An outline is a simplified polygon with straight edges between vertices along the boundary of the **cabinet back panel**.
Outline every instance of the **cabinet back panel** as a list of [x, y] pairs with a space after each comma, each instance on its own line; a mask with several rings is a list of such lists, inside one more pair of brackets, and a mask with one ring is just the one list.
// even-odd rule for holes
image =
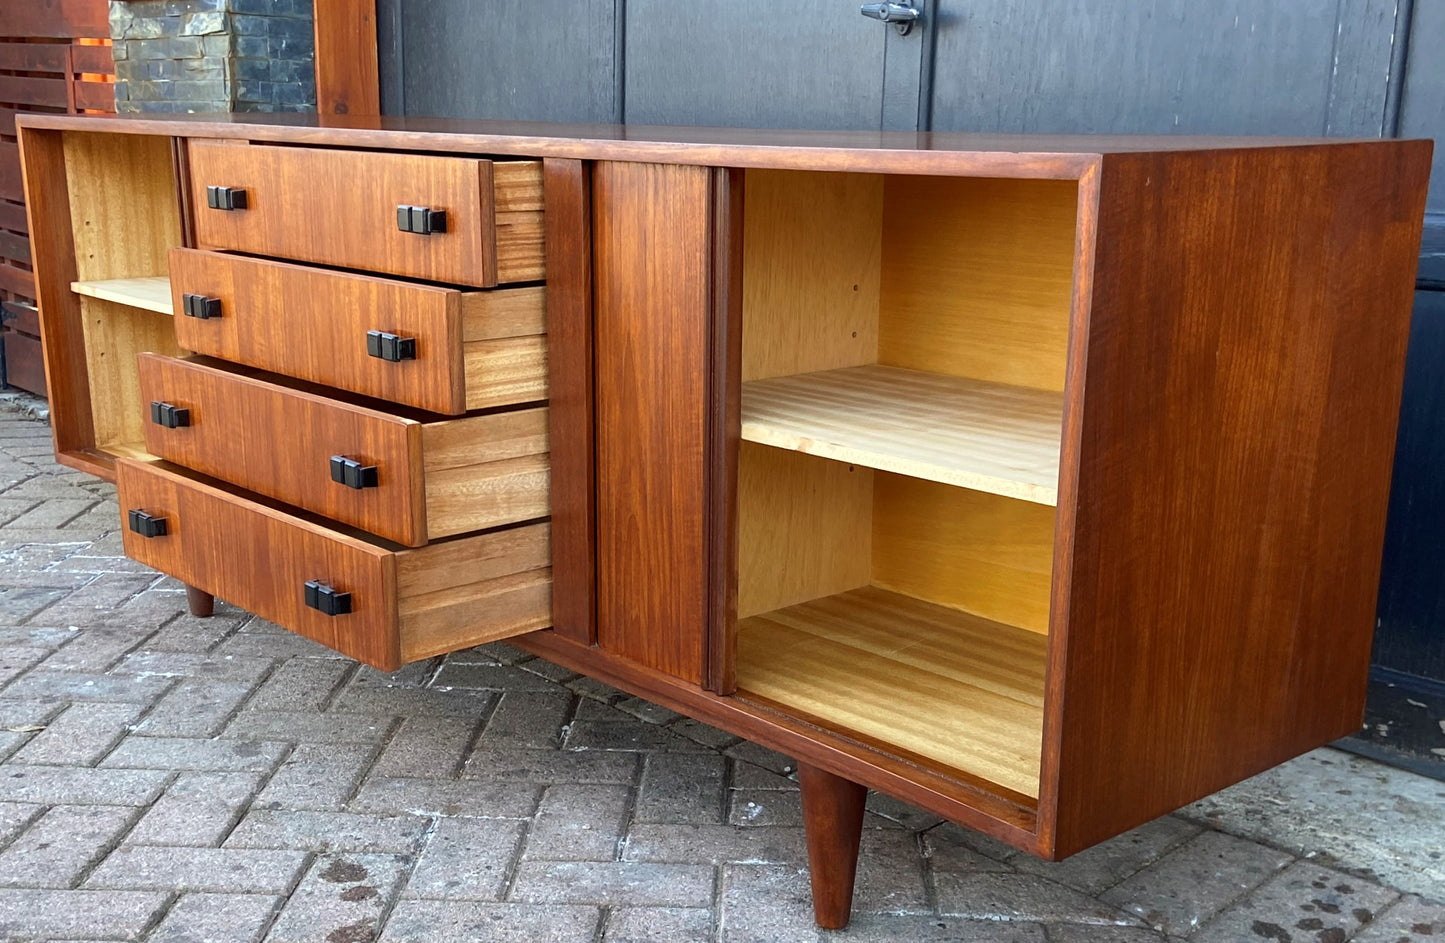
[[1053, 507], [880, 471], [874, 475], [872, 527], [872, 585], [1040, 633], [1048, 631], [1055, 511]]
[[1078, 185], [1072, 181], [890, 176], [886, 178], [878, 351], [878, 362], [899, 367], [1057, 391], [1063, 390], [1074, 264]]
[[182, 244], [181, 220], [170, 138], [139, 135], [65, 132], [64, 149], [78, 280], [84, 281], [166, 275], [168, 249]]
[[878, 175], [749, 170], [745, 181], [742, 368], [743, 381], [873, 363], [877, 360], [880, 269], [882, 254], [884, 178]]
[[144, 432], [148, 411], [142, 398], [137, 369], [137, 354], [148, 351], [176, 355], [183, 353], [175, 342], [171, 316], [89, 297], [80, 297], [80, 302], [96, 445], [111, 452], [125, 454], [144, 453]]
[[739, 619], [868, 585], [870, 579], [874, 472], [867, 468], [743, 441], [740, 449], [737, 499], [740, 555], [739, 565], [738, 614]]

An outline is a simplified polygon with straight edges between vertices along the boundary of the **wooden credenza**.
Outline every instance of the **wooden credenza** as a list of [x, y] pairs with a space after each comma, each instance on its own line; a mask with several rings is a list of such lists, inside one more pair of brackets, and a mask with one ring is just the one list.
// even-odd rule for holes
[[798, 758], [819, 923], [847, 922], [865, 790], [879, 789], [1036, 854], [1059, 859], [1356, 729], [1362, 713], [1393, 444], [1430, 154], [1430, 143], [759, 133], [364, 119], [23, 117], [19, 124], [58, 459], [118, 483], [127, 554], [187, 583], [198, 612], [216, 595], [382, 669], [498, 638]]

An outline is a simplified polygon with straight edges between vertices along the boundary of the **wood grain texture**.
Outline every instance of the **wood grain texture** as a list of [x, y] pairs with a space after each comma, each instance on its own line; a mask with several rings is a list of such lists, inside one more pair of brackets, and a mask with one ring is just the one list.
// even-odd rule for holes
[[167, 319], [145, 310], [78, 296], [69, 289], [78, 280], [164, 275], [166, 242], [179, 234], [179, 222], [169, 144], [165, 138], [84, 133], [26, 135], [21, 138], [30, 151], [24, 165], [28, 180], [30, 227], [56, 450], [61, 462], [110, 478], [110, 456], [140, 448], [139, 392], [135, 380], [134, 355], [140, 350], [178, 351]]
[[544, 628], [550, 624], [551, 596], [551, 548], [549, 524], [540, 523], [459, 539], [439, 542], [398, 555], [398, 584], [402, 659], [412, 661]]
[[149, 276], [145, 277], [72, 282], [70, 287], [75, 293], [119, 304], [169, 315], [175, 314], [169, 278], [165, 276]]
[[798, 131], [458, 119], [392, 115], [377, 117], [300, 114], [292, 115], [231, 113], [218, 115], [106, 117], [27, 114], [17, 119], [21, 126], [49, 129], [95, 129], [97, 120], [118, 133], [172, 135], [327, 146], [515, 156], [537, 159], [550, 157], [728, 167], [999, 178], [1077, 180], [1105, 154], [1201, 151], [1294, 147], [1342, 143], [1339, 138], [1163, 134], [1145, 135], [1108, 135], [863, 131]]
[[73, 133], [65, 136], [65, 164], [77, 266], [75, 280], [87, 281], [167, 275], [167, 251], [182, 242], [181, 221], [170, 140], [164, 137], [130, 136], [96, 133]]
[[107, 15], [108, 7], [88, 0], [27, 0], [27, 2], [6, 4], [0, 8], [0, 35], [18, 37], [83, 38], [109, 38], [111, 34]]
[[465, 405], [468, 410], [486, 409], [504, 405], [539, 401], [548, 398], [548, 344], [545, 335], [473, 341], [462, 345], [464, 374], [468, 379]]
[[1063, 388], [1074, 257], [1077, 185], [1063, 181], [1015, 181], [963, 178], [944, 180], [890, 175], [886, 182], [878, 362], [906, 368], [1055, 391]]
[[743, 286], [742, 381], [874, 363], [877, 359], [884, 185], [882, 176], [753, 170], [747, 172], [743, 248]]
[[738, 696], [720, 696], [595, 646], [588, 647], [571, 642], [551, 631], [516, 637], [511, 643], [563, 666], [724, 729], [785, 754], [899, 798], [1018, 847], [1034, 847], [1037, 816], [1033, 805], [1004, 797], [998, 790], [968, 779], [947, 775], [861, 741], [831, 733], [774, 706]]
[[368, 0], [316, 0], [313, 7], [317, 109], [321, 114], [367, 116], [380, 114], [380, 90], [375, 3]]
[[742, 388], [742, 437], [748, 441], [1046, 505], [1056, 503], [1062, 412], [1061, 396], [1051, 392], [876, 365], [752, 381]]
[[[84, 321], [79, 298], [67, 287], [77, 279], [74, 237], [70, 219], [68, 185], [64, 153], [64, 137], [61, 132], [20, 129], [19, 138], [25, 187], [27, 222], [31, 243], [53, 443], [58, 457], [69, 464], [77, 460], [66, 456], [95, 445], [95, 432], [87, 375]], [[91, 462], [82, 462], [85, 468], [95, 468]]]
[[739, 573], [738, 549], [739, 519], [737, 495], [741, 439], [741, 390], [744, 236], [745, 174], [739, 170], [718, 170], [712, 179], [712, 280], [711, 359], [708, 428], [708, 615], [706, 650], [705, 687], [722, 695], [735, 691]]
[[118, 455], [144, 449], [149, 401], [143, 396], [137, 373], [137, 355], [149, 351], [177, 355], [183, 353], [174, 340], [170, 316], [143, 309], [82, 296], [81, 305], [95, 447]]
[[510, 282], [540, 280], [546, 275], [546, 257], [544, 249], [544, 189], [541, 163], [537, 161], [495, 161], [492, 166], [495, 207], [495, 238], [497, 263], [501, 280]]
[[707, 619], [707, 439], [711, 353], [711, 172], [699, 168], [599, 162], [593, 175], [595, 276], [598, 554], [598, 644], [621, 655], [696, 684], [702, 680]]
[[[167, 535], [148, 539], [123, 528], [126, 555], [383, 671], [393, 671], [406, 662], [545, 627], [549, 616], [548, 536], [546, 524], [500, 530], [436, 543], [417, 550], [397, 550], [218, 487], [216, 483], [164, 463], [123, 459], [116, 463], [122, 516], [133, 507], [167, 518]], [[304, 583], [316, 579], [352, 595], [352, 612], [330, 617], [304, 605]]]
[[[523, 211], [536, 224], [510, 235], [512, 247], [501, 265], [496, 242], [497, 214], [511, 212], [494, 193], [491, 161], [454, 157], [237, 145], [232, 142], [193, 141], [189, 149], [192, 200], [196, 214], [197, 241], [203, 246], [315, 262], [462, 285], [491, 286], [502, 282], [539, 278], [542, 236], [539, 213]], [[447, 232], [427, 235], [399, 231], [396, 219], [397, 206], [403, 204], [447, 210]], [[215, 185], [246, 189], [248, 208], [227, 212], [206, 206], [206, 187]], [[540, 174], [539, 164], [527, 161], [531, 173]]]
[[[217, 364], [141, 354], [139, 361], [142, 404], [159, 401], [190, 409], [190, 425], [173, 429], [145, 422], [145, 444], [152, 453], [198, 471], [411, 547], [453, 534], [543, 517], [548, 510], [546, 410], [529, 409], [433, 422], [389, 412], [284, 383], [279, 377], [268, 379], [228, 370]], [[335, 454], [377, 467], [378, 486], [356, 490], [331, 480], [329, 462]]]
[[546, 206], [548, 369], [551, 457], [553, 557], [553, 626], [558, 633], [588, 645], [596, 641], [596, 515], [593, 286], [592, 259], [591, 167], [579, 161], [552, 159], [543, 162]]
[[742, 618], [869, 585], [872, 573], [874, 471], [791, 451], [745, 442], [741, 443], [736, 494], [738, 521], [738, 616]]
[[[396, 561], [390, 551], [218, 489], [160, 465], [123, 460], [116, 464], [121, 517], [134, 507], [167, 519], [167, 536], [147, 539], [122, 527], [126, 555], [280, 625], [382, 670], [395, 670], [401, 663], [397, 626]], [[340, 591], [352, 593], [352, 613], [331, 617], [304, 605], [304, 583], [320, 579]]]
[[[156, 400], [189, 409], [189, 425], [171, 429], [146, 420], [143, 424], [146, 447], [153, 454], [207, 475], [314, 512], [406, 545], [420, 545], [428, 540], [420, 423], [226, 370], [216, 365], [145, 354], [138, 357], [142, 405]], [[356, 490], [331, 481], [329, 461], [336, 454], [378, 467], [378, 487]]]
[[843, 929], [850, 920], [867, 793], [866, 787], [807, 764], [799, 763], [798, 773], [809, 861], [810, 878], [816, 924], [824, 929]]
[[1039, 635], [879, 589], [864, 588], [744, 619], [739, 626], [738, 689], [745, 696], [758, 696], [844, 735], [858, 736], [907, 757], [980, 778], [1023, 797], [1038, 797], [1042, 736], [1046, 640]]
[[[220, 298], [223, 317], [211, 319], [177, 318], [175, 327], [179, 341], [189, 349], [298, 378], [441, 413], [459, 414], [467, 410], [546, 398], [545, 292], [541, 287], [470, 292], [212, 252], [178, 249], [171, 252], [172, 288], [177, 306], [185, 292]], [[374, 329], [416, 339], [416, 359], [391, 363], [368, 355], [365, 336]]]
[[1055, 511], [1051, 507], [909, 477], [880, 473], [873, 476], [872, 557], [871, 582], [875, 585], [1041, 634], [1049, 632], [1052, 559], [1055, 543]]
[[424, 471], [426, 518], [429, 537], [436, 538], [495, 526], [547, 517], [550, 511], [549, 415], [546, 407], [495, 412], [421, 425], [421, 459]]
[[1356, 729], [1361, 720], [1415, 262], [1429, 157], [1428, 145], [1408, 143], [1209, 154], [1110, 157], [1103, 162], [1080, 444], [1072, 576], [1057, 705], [1058, 790], [1052, 855], [1063, 856]]

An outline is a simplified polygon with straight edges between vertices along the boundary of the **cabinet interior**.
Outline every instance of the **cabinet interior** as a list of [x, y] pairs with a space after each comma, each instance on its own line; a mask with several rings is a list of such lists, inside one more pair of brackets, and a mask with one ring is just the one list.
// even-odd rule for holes
[[928, 177], [751, 170], [746, 176], [743, 249], [742, 422], [738, 480], [739, 555], [737, 680], [739, 691], [909, 759], [989, 784], [1026, 804], [1037, 800], [1064, 377], [1074, 264], [1078, 183], [1071, 181]]
[[145, 415], [136, 370], [136, 355], [142, 351], [181, 354], [174, 337], [167, 257], [170, 247], [182, 245], [181, 214], [171, 138], [160, 136], [75, 132], [64, 132], [63, 143], [77, 276], [71, 287], [79, 297], [96, 446], [114, 455], [145, 456], [143, 428]]

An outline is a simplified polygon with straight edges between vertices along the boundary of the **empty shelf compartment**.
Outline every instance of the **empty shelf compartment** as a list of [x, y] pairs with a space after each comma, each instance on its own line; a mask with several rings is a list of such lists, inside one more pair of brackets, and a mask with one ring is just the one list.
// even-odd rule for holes
[[812, 600], [739, 621], [737, 670], [739, 693], [768, 700], [823, 726], [937, 766], [967, 774], [1036, 800], [1039, 790], [1047, 636], [874, 587], [866, 587]]

